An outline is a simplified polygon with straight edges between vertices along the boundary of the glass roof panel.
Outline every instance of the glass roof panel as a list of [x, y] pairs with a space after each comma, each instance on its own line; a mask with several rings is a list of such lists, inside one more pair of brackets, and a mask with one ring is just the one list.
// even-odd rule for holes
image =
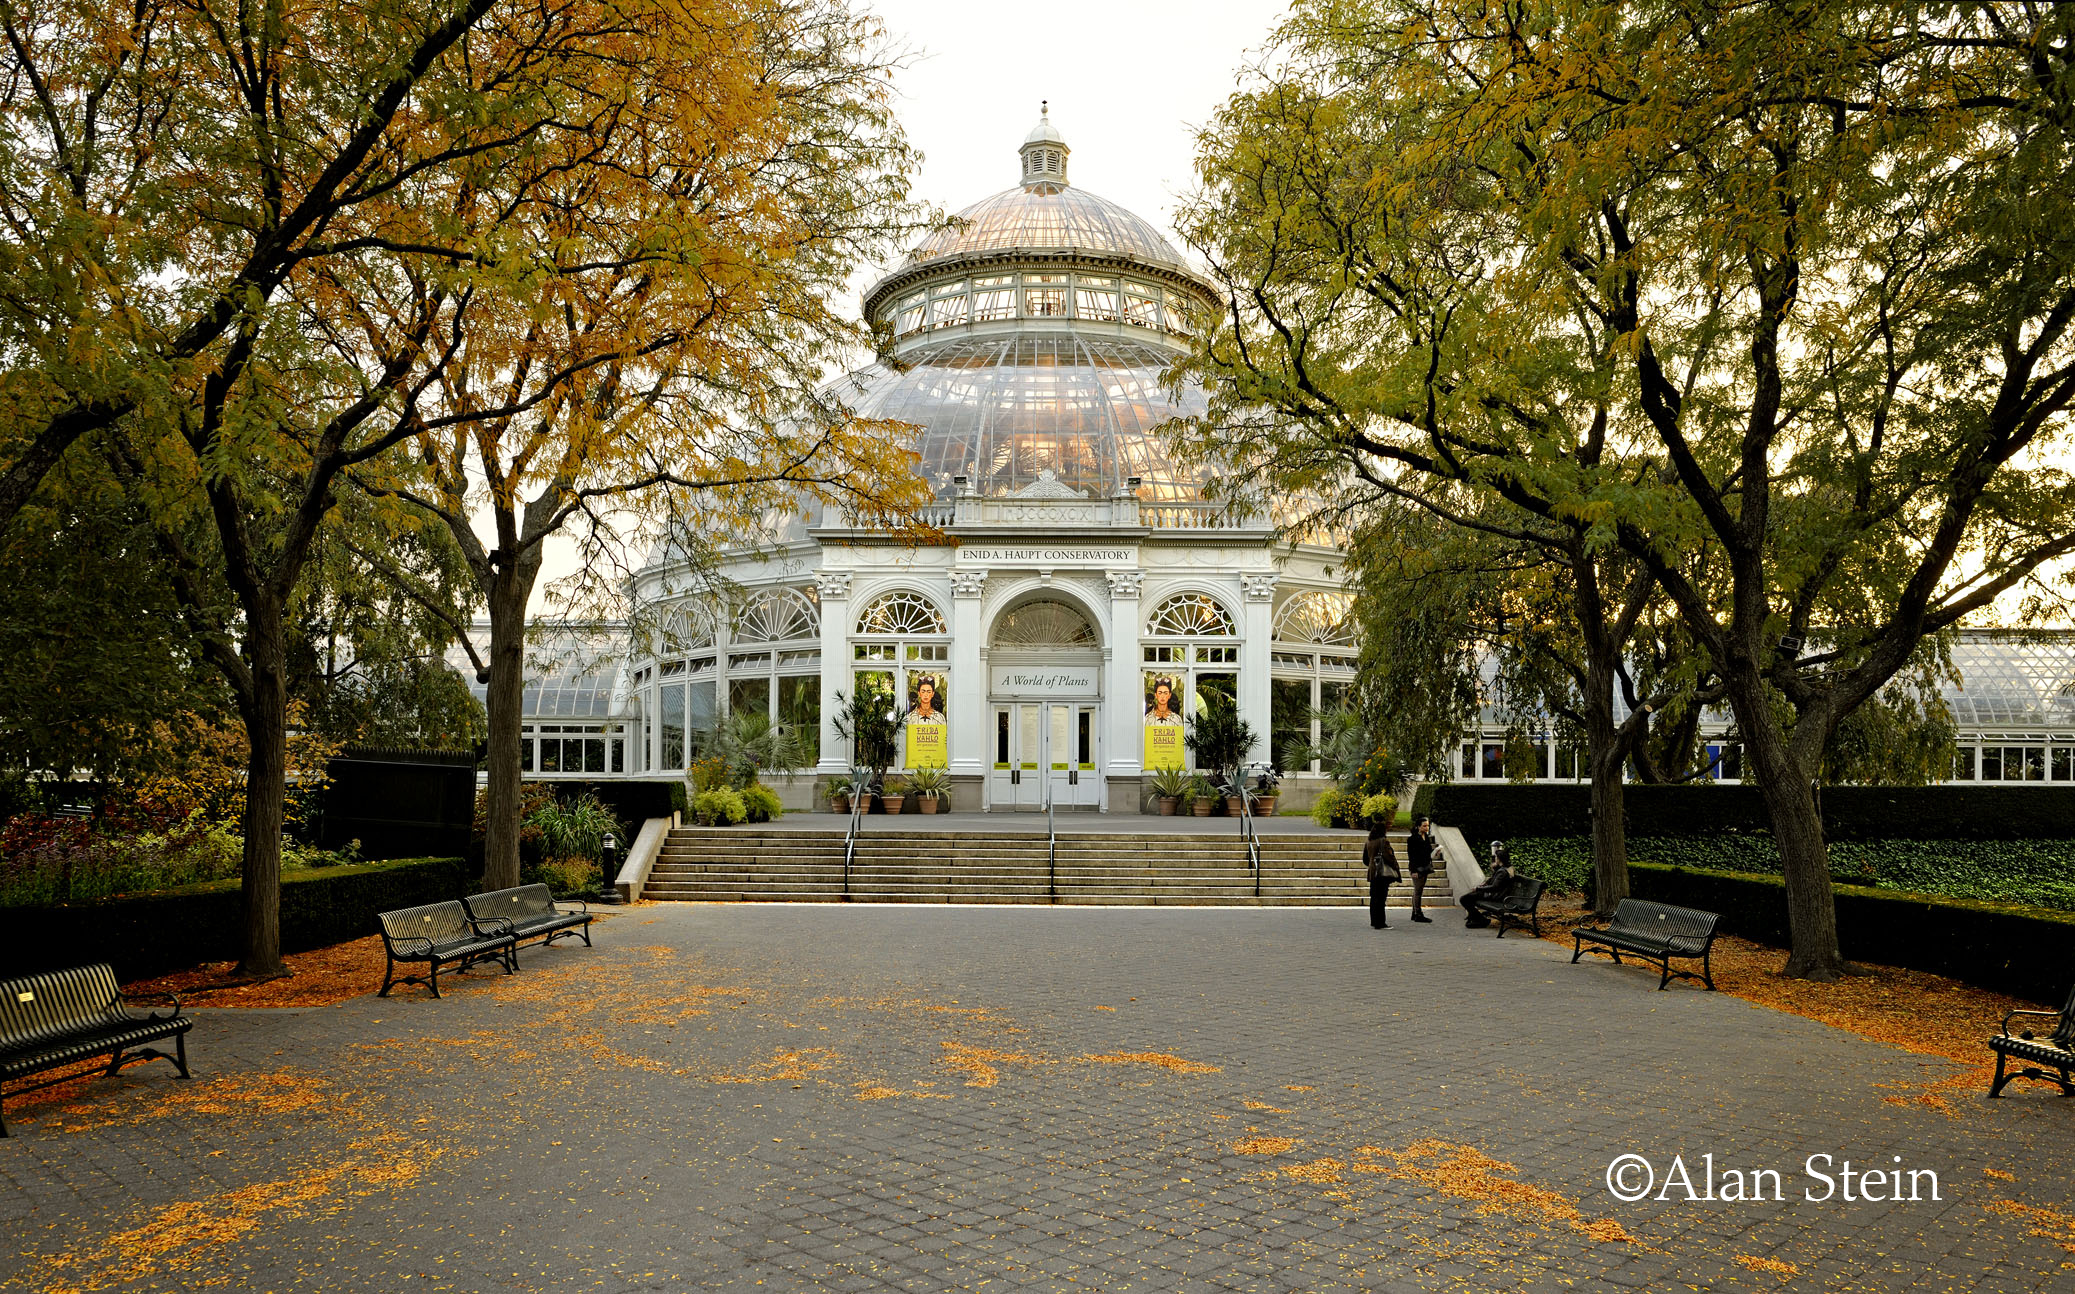
[[939, 231], [915, 246], [906, 263], [919, 264], [949, 256], [1014, 248], [1073, 249], [1094, 254], [1120, 255], [1158, 265], [1181, 266], [1185, 264], [1176, 250], [1152, 224], [1117, 204], [1086, 191], [1069, 187], [1045, 194], [1019, 186], [991, 196], [957, 214], [964, 227]]
[[1006, 495], [1033, 484], [1046, 469], [1066, 485], [1093, 498], [1108, 498], [1131, 476], [1141, 477], [1140, 497], [1151, 502], [1199, 500], [1204, 474], [1175, 465], [1155, 428], [1172, 418], [1202, 414], [1207, 401], [1194, 384], [1172, 397], [1159, 379], [1172, 353], [1133, 341], [1056, 335], [948, 341], [909, 353], [912, 366], [899, 373], [877, 365], [857, 376], [865, 388], [853, 403], [860, 416], [919, 424], [923, 429], [916, 442], [923, 472], [942, 497], [953, 493], [952, 477], [965, 474], [980, 495]]

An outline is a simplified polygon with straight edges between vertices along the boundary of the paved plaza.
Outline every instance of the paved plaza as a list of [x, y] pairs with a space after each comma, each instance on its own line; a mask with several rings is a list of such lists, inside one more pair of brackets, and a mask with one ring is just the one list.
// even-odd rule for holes
[[[2021, 1083], [2007, 1101], [1922, 1096], [1958, 1068], [1777, 1012], [1605, 963], [1572, 967], [1552, 943], [1465, 933], [1455, 920], [1372, 933], [1358, 910], [1052, 909], [638, 905], [602, 922], [596, 946], [527, 952], [519, 976], [474, 972], [437, 1002], [418, 992], [299, 1011], [197, 1011], [192, 1085], [154, 1063], [62, 1103], [9, 1102], [26, 1119], [0, 1148], [5, 1289], [512, 1290], [1396, 1290], [1400, 1289], [2067, 1290], [2075, 1287], [2075, 1103]], [[1729, 1170], [1777, 1169], [1783, 1200], [1763, 1200], [1613, 1199], [1606, 1169], [1620, 1155], [1641, 1155], [1661, 1180], [1682, 1156], [1697, 1193], [1731, 1194]], [[1842, 1200], [1842, 1166], [1893, 1168], [1897, 1158], [1918, 1175], [1916, 1201]], [[1805, 1168], [1826, 1154], [1833, 1198]]]

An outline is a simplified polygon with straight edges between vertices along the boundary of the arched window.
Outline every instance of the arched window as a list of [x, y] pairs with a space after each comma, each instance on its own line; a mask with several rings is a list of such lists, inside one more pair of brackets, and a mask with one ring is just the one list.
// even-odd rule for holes
[[1357, 645], [1349, 614], [1352, 601], [1347, 595], [1313, 591], [1298, 594], [1286, 600], [1275, 616], [1273, 638], [1279, 642], [1349, 648]]
[[1318, 761], [1296, 761], [1302, 749], [1321, 740], [1323, 720], [1314, 716], [1335, 710], [1347, 702], [1354, 673], [1358, 642], [1350, 611], [1353, 600], [1342, 592], [1306, 591], [1287, 598], [1273, 620], [1270, 759], [1285, 771], [1319, 770]]
[[1203, 637], [1229, 637], [1237, 635], [1237, 628], [1230, 614], [1221, 603], [1204, 594], [1179, 594], [1171, 597], [1160, 603], [1150, 615], [1147, 628], [1148, 635]]
[[761, 591], [751, 598], [736, 616], [733, 638], [734, 643], [775, 642], [819, 637], [819, 612], [813, 601], [800, 589], [782, 588]]
[[808, 761], [818, 759], [820, 719], [820, 617], [817, 605], [807, 592], [796, 588], [773, 588], [755, 591], [735, 614], [726, 669], [725, 692], [729, 716], [762, 715], [770, 722], [787, 724], [805, 741]]
[[1172, 595], [1156, 605], [1148, 617], [1142, 651], [1148, 698], [1153, 697], [1156, 684], [1162, 681], [1179, 690], [1176, 707], [1184, 716], [1197, 713], [1212, 705], [1237, 707], [1239, 694], [1237, 624], [1224, 604], [1202, 592]]
[[907, 591], [896, 591], [882, 596], [871, 603], [860, 616], [856, 631], [861, 635], [886, 636], [940, 635], [947, 632], [945, 619], [934, 604], [919, 594]]
[[1065, 602], [1047, 599], [1024, 603], [1004, 613], [996, 622], [992, 639], [994, 646], [1025, 647], [1094, 647], [1100, 645], [1099, 635], [1084, 614]]
[[934, 689], [935, 705], [940, 713], [949, 693], [944, 668], [949, 658], [948, 625], [937, 605], [917, 592], [901, 590], [883, 594], [867, 605], [858, 620], [852, 647], [853, 657], [849, 696], [879, 695], [891, 704], [912, 705], [921, 682], [928, 681]]

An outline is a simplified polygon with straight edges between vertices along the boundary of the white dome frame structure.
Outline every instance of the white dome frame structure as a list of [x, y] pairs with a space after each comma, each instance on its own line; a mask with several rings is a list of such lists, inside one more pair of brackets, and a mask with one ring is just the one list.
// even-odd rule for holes
[[[1047, 109], [1018, 149], [1018, 184], [968, 207], [866, 291], [862, 310], [886, 344], [882, 358], [832, 387], [860, 416], [913, 424], [920, 471], [937, 496], [928, 516], [945, 541], [919, 544], [831, 512], [724, 559], [721, 577], [746, 607], [790, 608], [785, 624], [814, 624], [813, 644], [755, 642], [757, 616], [688, 612], [683, 623], [720, 625], [715, 641], [681, 660], [635, 655], [628, 667], [634, 775], [671, 776], [696, 756], [700, 739], [679, 716], [726, 716], [743, 704], [798, 711], [806, 668], [819, 675], [818, 753], [813, 775], [782, 791], [797, 808], [851, 765], [834, 723], [840, 705], [866, 693], [914, 708], [922, 682], [932, 685], [930, 719], [948, 724], [948, 766], [956, 809], [1144, 811], [1144, 723], [1151, 677], [1173, 679], [1197, 703], [1231, 701], [1263, 737], [1252, 758], [1267, 761], [1276, 611], [1309, 593], [1345, 605], [1337, 549], [1283, 539], [1268, 522], [1212, 497], [1213, 469], [1174, 454], [1163, 425], [1207, 412], [1201, 388], [1165, 376], [1221, 302], [1216, 290], [1150, 222], [1070, 181], [1071, 148]], [[662, 559], [636, 574], [635, 594], [657, 621], [714, 596], [709, 582]], [[1316, 664], [1302, 673], [1307, 696], [1317, 694]], [[1162, 605], [1196, 613], [1162, 620]]]

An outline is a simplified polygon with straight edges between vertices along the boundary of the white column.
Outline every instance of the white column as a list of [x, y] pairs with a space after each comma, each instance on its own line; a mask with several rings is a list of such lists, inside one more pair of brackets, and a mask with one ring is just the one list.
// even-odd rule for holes
[[1241, 575], [1244, 596], [1241, 625], [1239, 709], [1241, 716], [1254, 730], [1257, 742], [1246, 757], [1249, 763], [1267, 759], [1272, 715], [1271, 659], [1272, 613], [1277, 577], [1271, 573]]
[[1104, 696], [1108, 778], [1138, 779], [1142, 772], [1142, 702], [1140, 632], [1140, 589], [1144, 576], [1139, 570], [1111, 571], [1105, 575], [1110, 589], [1109, 622], [1107, 627]]
[[[848, 641], [851, 616], [847, 599], [852, 577], [849, 572], [823, 572], [816, 575], [819, 596], [821, 657], [821, 729], [819, 774], [840, 775], [849, 772], [851, 752], [836, 732], [836, 714], [852, 688]], [[829, 550], [824, 548], [824, 561]]]
[[951, 718], [949, 738], [950, 772], [955, 776], [984, 777], [985, 761], [983, 757], [992, 729], [986, 703], [988, 693], [982, 618], [984, 589], [987, 577], [985, 570], [953, 570], [950, 577], [953, 597], [947, 709]]

